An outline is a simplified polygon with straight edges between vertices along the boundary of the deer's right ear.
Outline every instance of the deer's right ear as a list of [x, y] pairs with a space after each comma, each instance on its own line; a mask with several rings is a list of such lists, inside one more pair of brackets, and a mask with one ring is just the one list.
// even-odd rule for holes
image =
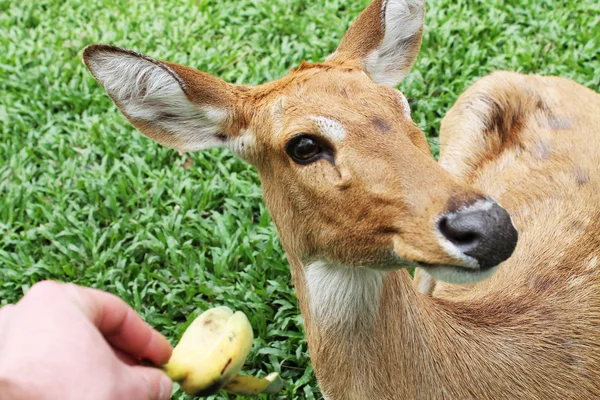
[[107, 45], [93, 45], [86, 48], [83, 55], [84, 61], [88, 68], [129, 121], [145, 135], [162, 144], [183, 151], [195, 151], [216, 146], [228, 146], [231, 137], [237, 134], [233, 122], [236, 118], [234, 86], [200, 71], [180, 65], [158, 61], [134, 52]]
[[374, 82], [394, 87], [400, 83], [412, 68], [421, 46], [424, 18], [425, 0], [374, 0], [361, 14], [347, 32], [337, 50], [326, 61], [339, 64], [358, 65], [369, 75]]

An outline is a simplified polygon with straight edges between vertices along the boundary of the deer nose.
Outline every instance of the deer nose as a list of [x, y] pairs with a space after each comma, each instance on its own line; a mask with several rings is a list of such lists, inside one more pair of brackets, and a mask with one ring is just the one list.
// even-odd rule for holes
[[471, 206], [443, 216], [438, 220], [438, 229], [442, 236], [449, 241], [463, 254], [477, 260], [480, 270], [485, 270], [496, 266], [511, 256], [517, 244], [518, 234], [507, 211], [495, 202], [487, 200], [478, 202]]

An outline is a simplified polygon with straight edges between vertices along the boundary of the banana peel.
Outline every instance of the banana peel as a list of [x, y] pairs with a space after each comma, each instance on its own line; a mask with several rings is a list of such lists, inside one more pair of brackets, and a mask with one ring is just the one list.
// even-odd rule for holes
[[254, 337], [252, 328], [245, 314], [238, 312], [234, 313], [228, 307], [216, 307], [205, 312], [195, 319], [185, 332], [180, 341], [173, 351], [172, 357], [163, 369], [172, 380], [179, 383], [183, 391], [189, 395], [201, 397], [212, 395], [222, 389], [232, 394], [244, 396], [253, 396], [261, 393], [275, 394], [282, 390], [283, 382], [278, 373], [273, 373], [264, 378], [238, 375], [242, 368], [250, 351]]
[[229, 393], [242, 396], [254, 396], [262, 393], [269, 394], [276, 394], [282, 390], [283, 382], [278, 373], [274, 372], [263, 378], [258, 378], [251, 376], [243, 376], [239, 375], [229, 382], [224, 388]]

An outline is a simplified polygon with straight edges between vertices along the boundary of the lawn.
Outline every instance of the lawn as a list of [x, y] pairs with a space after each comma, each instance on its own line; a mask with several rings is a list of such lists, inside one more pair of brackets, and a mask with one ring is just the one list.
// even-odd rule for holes
[[[346, 28], [368, 1], [316, 0], [176, 0], [168, 1], [0, 0], [0, 306], [17, 301], [37, 280], [54, 279], [104, 289], [125, 298], [153, 326], [175, 341], [185, 329], [186, 322], [208, 307], [224, 304], [248, 314], [257, 336], [246, 370], [250, 373], [280, 371], [287, 383], [283, 399], [321, 399], [310, 365], [300, 317], [285, 257], [263, 202], [256, 170], [235, 159], [227, 150], [213, 150], [182, 157], [175, 151], [160, 147], [132, 129], [80, 62], [82, 49], [90, 43], [109, 43], [139, 51], [155, 57], [190, 65], [236, 83], [258, 84], [280, 77], [303, 60], [320, 61], [335, 48]], [[412, 103], [414, 118], [429, 138], [435, 153], [440, 119], [460, 94], [479, 77], [498, 69], [566, 76], [597, 91], [600, 85], [600, 3], [596, 0], [432, 0], [428, 2], [423, 49], [414, 70], [400, 87]], [[178, 391], [174, 399], [187, 398]], [[213, 398], [229, 398], [222, 393]]]

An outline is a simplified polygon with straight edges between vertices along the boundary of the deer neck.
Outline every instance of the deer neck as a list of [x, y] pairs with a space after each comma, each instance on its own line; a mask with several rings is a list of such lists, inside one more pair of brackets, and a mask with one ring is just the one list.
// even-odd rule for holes
[[[290, 257], [294, 280], [304, 320], [309, 349], [315, 372], [325, 396], [331, 399], [360, 399], [375, 398], [386, 399], [398, 394], [398, 387], [390, 388], [390, 375], [394, 375], [395, 386], [409, 388], [411, 377], [416, 371], [423, 371], [426, 366], [416, 367], [415, 362], [420, 362], [415, 355], [428, 353], [427, 333], [420, 329], [431, 323], [426, 306], [422, 309], [424, 299], [412, 288], [412, 281], [407, 271], [384, 272], [366, 268], [352, 268], [320, 262], [302, 266]], [[421, 361], [428, 362], [427, 357], [421, 357]]]

